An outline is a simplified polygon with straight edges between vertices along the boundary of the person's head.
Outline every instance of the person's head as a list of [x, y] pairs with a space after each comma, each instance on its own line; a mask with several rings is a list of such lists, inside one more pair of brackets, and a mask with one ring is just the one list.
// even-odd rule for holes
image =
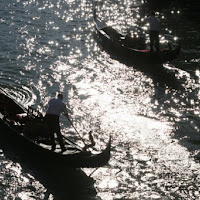
[[63, 94], [59, 93], [57, 96], [58, 98], [63, 99]]
[[151, 11], [150, 15], [153, 16], [155, 16], [155, 12], [153, 11]]

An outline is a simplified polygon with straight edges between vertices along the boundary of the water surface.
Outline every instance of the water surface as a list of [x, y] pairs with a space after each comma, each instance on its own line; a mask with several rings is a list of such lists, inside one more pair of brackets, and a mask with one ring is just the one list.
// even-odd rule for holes
[[[158, 14], [162, 21], [161, 45], [165, 45], [166, 39], [177, 37], [182, 45], [182, 52], [178, 59], [163, 65], [159, 71], [146, 68], [140, 68], [136, 66], [129, 66], [114, 59], [99, 46], [94, 35], [94, 25], [92, 19], [93, 2], [79, 1], [51, 0], [47, 1], [31, 0], [27, 1], [17, 0], [1, 0], [0, 5], [0, 28], [1, 32], [0, 61], [0, 85], [12, 94], [18, 101], [26, 106], [32, 106], [44, 113], [48, 100], [59, 92], [64, 94], [65, 102], [70, 110], [70, 115], [76, 128], [84, 138], [88, 139], [88, 132], [92, 129], [96, 144], [96, 149], [99, 150], [104, 147], [110, 134], [113, 137], [110, 163], [104, 167], [95, 170], [87, 169], [73, 173], [73, 183], [70, 189], [69, 170], [62, 166], [47, 169], [34, 166], [21, 160], [12, 150], [12, 145], [8, 151], [3, 144], [0, 156], [1, 162], [1, 176], [0, 195], [2, 199], [89, 199], [115, 200], [120, 199], [197, 199], [199, 195], [199, 185], [200, 181], [199, 172], [200, 165], [198, 160], [200, 140], [199, 131], [199, 80], [200, 76], [199, 65], [199, 39], [200, 35], [198, 25], [184, 19], [181, 11], [174, 10], [158, 12]], [[97, 14], [108, 24], [118, 29], [125, 34], [129, 31], [147, 36], [146, 25], [142, 24], [146, 9], [142, 8], [141, 1], [110, 1], [97, 2]], [[76, 141], [78, 137], [66, 119], [62, 116], [61, 121], [64, 135]]]

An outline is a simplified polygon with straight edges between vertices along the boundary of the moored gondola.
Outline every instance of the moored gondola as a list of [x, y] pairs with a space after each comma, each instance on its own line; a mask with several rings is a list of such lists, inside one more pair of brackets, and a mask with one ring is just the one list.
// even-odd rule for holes
[[172, 45], [170, 42], [168, 49], [162, 49], [159, 51], [151, 51], [146, 48], [144, 37], [132, 38], [130, 36], [121, 34], [120, 32], [109, 26], [98, 17], [96, 13], [96, 9], [94, 9], [93, 14], [93, 20], [95, 25], [95, 29], [97, 33], [98, 39], [103, 48], [111, 54], [113, 54], [115, 58], [117, 58], [120, 60], [124, 60], [137, 64], [162, 64], [177, 58], [180, 53], [180, 45]]
[[[19, 103], [7, 92], [4, 89], [0, 88], [0, 120], [1, 134], [4, 132], [10, 135], [15, 144], [19, 144], [30, 157], [35, 157], [48, 159], [54, 163], [62, 163], [68, 167], [81, 168], [89, 168], [100, 167], [107, 164], [110, 158], [111, 136], [108, 142], [106, 148], [99, 153], [92, 153], [87, 149], [82, 148], [69, 139], [65, 138], [66, 146], [66, 151], [62, 153], [61, 151], [51, 151], [50, 148], [51, 146], [48, 139], [48, 128], [45, 124], [42, 115], [37, 111], [32, 109], [28, 109]], [[27, 128], [31, 125], [31, 129]]]

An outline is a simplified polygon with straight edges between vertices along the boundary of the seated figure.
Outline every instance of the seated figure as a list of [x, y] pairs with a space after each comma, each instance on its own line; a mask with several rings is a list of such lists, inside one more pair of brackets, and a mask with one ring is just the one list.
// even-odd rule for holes
[[146, 47], [145, 41], [144, 37], [137, 37], [134, 33], [134, 37], [131, 37], [128, 33], [125, 37], [124, 42], [123, 41], [124, 46], [135, 49], [145, 49]]

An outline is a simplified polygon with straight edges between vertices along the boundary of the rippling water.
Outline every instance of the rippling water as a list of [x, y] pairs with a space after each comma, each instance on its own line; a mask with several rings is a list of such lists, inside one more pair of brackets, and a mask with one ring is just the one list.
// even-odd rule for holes
[[[44, 113], [48, 100], [58, 92], [63, 92], [66, 103], [71, 111], [70, 115], [75, 125], [83, 137], [87, 138], [87, 133], [92, 130], [97, 144], [96, 149], [102, 149], [111, 133], [113, 138], [112, 155], [109, 165], [95, 170], [89, 169], [75, 172], [73, 185], [66, 170], [61, 166], [40, 169], [29, 164], [25, 164], [12, 152], [12, 148], [6, 153], [3, 149], [0, 153], [1, 173], [0, 195], [1, 199], [71, 199], [100, 199], [104, 200], [119, 199], [198, 199], [200, 179], [199, 174], [200, 165], [198, 160], [200, 143], [199, 126], [199, 81], [200, 76], [199, 63], [200, 34], [198, 25], [184, 19], [181, 11], [173, 10], [160, 12], [159, 16], [163, 22], [162, 42], [165, 46], [166, 39], [165, 34], [170, 38], [178, 37], [182, 45], [182, 54], [177, 60], [163, 65], [163, 69], [158, 72], [135, 66], [128, 66], [110, 57], [110, 55], [103, 51], [95, 39], [92, 12], [95, 3], [88, 1], [68, 0], [31, 0], [27, 1], [19, 0], [1, 0], [0, 5], [0, 28], [1, 32], [0, 61], [0, 85], [12, 94], [18, 101], [27, 106], [31, 105]], [[111, 1], [97, 1], [97, 14], [109, 24], [125, 33], [129, 30], [133, 33], [146, 35], [146, 28], [142, 23], [146, 9], [142, 7], [141, 1], [137, 0]], [[67, 119], [61, 118], [64, 135], [76, 140], [77, 136], [72, 127], [68, 127]]]

